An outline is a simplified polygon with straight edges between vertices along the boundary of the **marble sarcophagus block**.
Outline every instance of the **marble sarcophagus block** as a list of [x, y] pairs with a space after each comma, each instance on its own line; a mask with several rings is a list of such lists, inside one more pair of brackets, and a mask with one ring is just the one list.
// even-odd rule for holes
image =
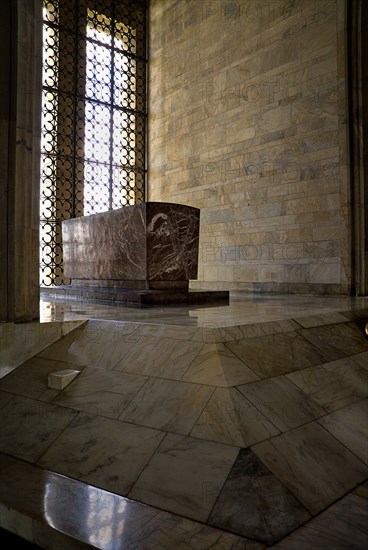
[[189, 279], [197, 279], [200, 209], [178, 204], [161, 202], [146, 202], [98, 214], [63, 221], [62, 226], [64, 274], [71, 279], [73, 284], [80, 284], [84, 286], [113, 287], [141, 289], [188, 289]]

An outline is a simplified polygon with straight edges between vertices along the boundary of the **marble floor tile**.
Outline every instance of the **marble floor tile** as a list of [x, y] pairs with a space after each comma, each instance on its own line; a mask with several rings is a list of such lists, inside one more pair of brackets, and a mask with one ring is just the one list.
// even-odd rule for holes
[[166, 431], [180, 433], [184, 435], [188, 435], [207, 403], [214, 390], [212, 387], [202, 385], [163, 379], [149, 379], [129, 404], [120, 417], [121, 420], [144, 426], [151, 427]]
[[368, 508], [365, 500], [353, 494], [349, 494], [334, 504], [329, 508], [287, 537], [273, 548], [280, 550], [324, 550], [328, 549], [335, 550], [364, 550], [367, 548], [368, 536]]
[[93, 320], [78, 328], [61, 339], [40, 353], [41, 357], [63, 361], [69, 364], [85, 366], [102, 369], [112, 369], [127, 352], [135, 345], [137, 338], [134, 334], [137, 325], [133, 323], [120, 323], [112, 321], [95, 321]]
[[349, 323], [338, 323], [340, 324], [327, 325], [313, 328], [303, 329], [297, 332], [304, 338], [320, 350], [331, 360], [333, 360], [363, 352], [368, 350], [368, 340], [360, 333], [349, 326]]
[[368, 351], [361, 353], [353, 356], [353, 358], [354, 362], [368, 370]]
[[306, 369], [302, 371], [288, 374], [287, 378], [300, 388], [303, 392], [311, 397], [317, 403], [328, 411], [332, 411], [341, 408], [362, 398], [368, 395], [368, 371], [356, 361], [355, 356], [344, 358]]
[[317, 513], [360, 483], [367, 477], [368, 469], [360, 460], [315, 421], [253, 446], [252, 450], [272, 472], [275, 476], [279, 478], [307, 509], [313, 514]]
[[1, 471], [6, 468], [11, 464], [15, 462], [18, 459], [14, 459], [16, 458], [9, 456], [11, 455], [4, 454], [0, 452], [0, 471]]
[[358, 486], [353, 492], [355, 494], [363, 498], [368, 499], [368, 481], [365, 481], [365, 482]]
[[319, 423], [341, 442], [363, 462], [368, 465], [368, 399], [364, 399], [332, 413], [320, 419]]
[[206, 324], [197, 328], [199, 329], [193, 339], [194, 340], [206, 343], [220, 343], [235, 340], [234, 335], [238, 334], [238, 330], [232, 326], [228, 322], [220, 323], [215, 320], [211, 322], [206, 322]]
[[232, 446], [209, 442], [174, 434], [168, 434], [163, 441], [129, 494], [130, 498], [197, 520], [206, 521], [209, 514], [238, 453], [238, 449]]
[[0, 451], [31, 462], [35, 462], [45, 451], [73, 419], [77, 415], [74, 411], [55, 405], [16, 396], [1, 411]]
[[220, 530], [188, 519], [163, 512], [161, 516], [153, 522], [146, 522], [142, 530], [137, 532], [132, 529], [132, 536], [128, 538], [128, 536], [124, 537], [125, 545], [121, 546], [122, 550], [131, 550], [156, 548], [159, 550], [193, 550], [197, 549], [204, 550], [263, 550], [265, 546], [260, 543], [229, 533]]
[[184, 340], [172, 339], [162, 337], [158, 338], [150, 336], [142, 336], [131, 351], [125, 355], [123, 359], [116, 365], [115, 370], [121, 370], [127, 372], [136, 373], [178, 380], [182, 377], [187, 368], [202, 348], [203, 344]]
[[309, 328], [314, 327], [331, 324], [335, 324], [343, 322], [343, 323], [347, 323], [347, 317], [339, 312], [332, 312], [330, 313], [321, 314], [304, 317], [293, 318], [295, 321], [304, 328]]
[[136, 375], [109, 370], [93, 369], [86, 366], [81, 373], [67, 388], [63, 390], [53, 402], [57, 404], [79, 410], [89, 414], [97, 415], [117, 419], [145, 382], [147, 378], [140, 375]]
[[[90, 483], [118, 492], [119, 487], [140, 491], [143, 501], [203, 521], [212, 513], [218, 512], [216, 528], [141, 504], [51, 472], [43, 479], [20, 469], [10, 476], [15, 486], [6, 485], [9, 496], [19, 500], [22, 517], [0, 498], [0, 524], [4, 516], [8, 527], [23, 536], [32, 534], [38, 544], [45, 547], [75, 550], [94, 545], [107, 550], [158, 548], [193, 549], [262, 548], [264, 544], [243, 538], [242, 534], [271, 544], [301, 522], [302, 499], [309, 513], [322, 509], [347, 493], [363, 500], [367, 473], [358, 457], [362, 445], [363, 413], [357, 402], [367, 395], [368, 348], [364, 347], [350, 358], [333, 361], [299, 335], [305, 331], [341, 326], [350, 329], [354, 339], [362, 339], [356, 320], [362, 319], [362, 311], [346, 312], [347, 308], [361, 308], [368, 303], [368, 298], [245, 295], [226, 306], [213, 307], [129, 308], [61, 301], [48, 304], [48, 320], [100, 318], [104, 321], [91, 321], [69, 335], [67, 344], [54, 343], [55, 359], [73, 366], [73, 357], [85, 357], [86, 372], [97, 372], [93, 383], [75, 387], [79, 397], [68, 395], [72, 385], [57, 396], [46, 389], [38, 393], [37, 381], [30, 378], [22, 383], [23, 390], [44, 403], [36, 421], [34, 408], [28, 407], [25, 415], [10, 410], [20, 386], [14, 382], [14, 391], [0, 389], [0, 410], [3, 414], [2, 426], [9, 426], [5, 440], [0, 429], [0, 452], [3, 443], [9, 446], [4, 453], [20, 448], [28, 456], [21, 460], [32, 460], [37, 445], [43, 445], [41, 460], [49, 456], [50, 468], [57, 464], [71, 476], [91, 479]], [[310, 535], [314, 548], [359, 548], [361, 532], [355, 503], [351, 502], [335, 522], [336, 537], [323, 539], [329, 528], [317, 530], [319, 536]], [[160, 425], [171, 430], [192, 427], [198, 403], [183, 386], [208, 389], [213, 399], [202, 410], [212, 422], [210, 442], [201, 438], [159, 433]], [[275, 431], [262, 443], [253, 443], [255, 451], [270, 442], [272, 447], [258, 458], [248, 450], [242, 450], [239, 456], [252, 457], [245, 474], [239, 458], [228, 477], [240, 446], [266, 428], [265, 420]], [[294, 415], [268, 416], [260, 403], [271, 402], [300, 404], [301, 421], [308, 423], [294, 429]], [[81, 414], [77, 418], [89, 418], [95, 425], [90, 428], [83, 421], [78, 428], [72, 408], [78, 406], [93, 413], [114, 410], [113, 419]], [[163, 378], [149, 379], [137, 388], [145, 409], [137, 410], [137, 396], [121, 379], [145, 378], [141, 374]], [[318, 409], [311, 407], [314, 391], [320, 406], [333, 413], [308, 424]], [[0, 453], [0, 476], [17, 463], [15, 457]], [[22, 475], [37, 479], [38, 495], [30, 486], [24, 502]], [[71, 415], [71, 424], [49, 422], [51, 416], [66, 411]], [[326, 340], [332, 351], [341, 334], [334, 328]], [[246, 369], [241, 371], [235, 366], [224, 369], [223, 356], [234, 359]], [[41, 515], [25, 508], [33, 501], [44, 505]], [[311, 382], [297, 383], [298, 376], [310, 371], [315, 375]], [[137, 371], [125, 370], [124, 361], [128, 354]], [[65, 397], [64, 405], [51, 410], [46, 402], [55, 399], [52, 406]], [[231, 346], [242, 348], [244, 339], [249, 342], [242, 357]], [[129, 424], [121, 417], [115, 420], [120, 412], [133, 414]], [[296, 539], [295, 548], [309, 548], [306, 541]], [[313, 391], [300, 403], [301, 396], [308, 384]], [[71, 329], [62, 325], [55, 340]], [[255, 426], [244, 426], [244, 409], [247, 422], [251, 418]], [[20, 428], [27, 435], [14, 441]], [[214, 442], [216, 437], [228, 439], [225, 444]], [[152, 419], [158, 422], [156, 430], [149, 427]], [[277, 431], [289, 428], [288, 432], [279, 437]], [[73, 542], [65, 535], [68, 530], [74, 535]], [[345, 355], [345, 342], [337, 351]], [[141, 337], [144, 349], [138, 349], [137, 343]], [[148, 427], [133, 425], [144, 420]], [[312, 519], [295, 533], [314, 523]], [[123, 405], [116, 394], [127, 398]], [[26, 464], [40, 473], [42, 468]], [[300, 508], [296, 513], [292, 497]], [[213, 408], [215, 394], [220, 397]], [[247, 372], [251, 379], [240, 377]], [[120, 362], [123, 369], [114, 370]]]
[[262, 380], [248, 384], [238, 386], [238, 390], [267, 418], [281, 431], [286, 431], [311, 421], [323, 415], [327, 412], [310, 398], [287, 378], [283, 375], [278, 377]]
[[2, 408], [12, 399], [13, 395], [4, 391], [0, 391], [0, 409]]
[[279, 433], [278, 429], [247, 399], [235, 388], [217, 388], [209, 401], [206, 405], [199, 419], [192, 430], [191, 435], [203, 439], [245, 447], [269, 438]]
[[311, 517], [307, 511], [288, 490], [263, 464], [250, 450], [241, 449], [231, 470], [209, 519], [210, 524], [238, 534], [270, 544], [274, 543], [291, 532], [305, 522]]
[[[46, 452], [37, 463], [40, 466], [114, 492], [118, 494], [126, 494], [130, 489], [164, 436], [162, 432], [125, 423], [121, 421], [79, 413], [77, 417]], [[65, 449], [69, 450], [65, 454]]]
[[189, 341], [196, 337], [197, 333], [201, 332], [200, 328], [196, 326], [192, 326], [167, 324], [165, 319], [164, 323], [139, 323], [136, 331], [136, 335], [140, 337], [143, 336], [150, 336], [154, 337], [159, 338], [163, 337]]
[[[37, 356], [28, 360], [5, 377], [0, 380], [0, 389], [30, 398], [48, 401], [59, 394], [59, 390], [49, 390], [48, 385], [48, 374], [61, 370], [70, 368], [70, 364]], [[74, 365], [76, 369], [80, 370], [82, 368]]]
[[365, 333], [365, 328], [368, 322], [368, 316], [366, 316], [362, 318], [358, 318], [350, 321], [350, 322], [346, 324], [361, 336], [363, 335], [364, 339], [368, 342], [368, 338], [366, 332]]
[[181, 380], [202, 384], [224, 387], [230, 387], [258, 380], [258, 376], [252, 371], [235, 355], [222, 343], [215, 343], [211, 344], [205, 344], [199, 354], [193, 361], [183, 376]]
[[249, 323], [245, 325], [241, 325], [238, 323], [233, 327], [228, 327], [228, 330], [232, 332], [234, 340], [238, 340], [263, 336], [270, 336], [276, 334], [295, 331], [301, 327], [292, 319], [279, 319], [281, 320], [259, 322], [257, 323]]
[[308, 342], [295, 332], [288, 332], [274, 335], [255, 338], [251, 338], [227, 343], [226, 346], [235, 354], [252, 370], [261, 378], [264, 378], [276, 376], [322, 363], [327, 360], [324, 355]]
[[363, 302], [360, 307], [356, 308], [352, 303], [352, 307], [346, 310], [340, 312], [349, 319], [352, 320], [357, 320], [368, 317], [368, 310], [366, 302]]

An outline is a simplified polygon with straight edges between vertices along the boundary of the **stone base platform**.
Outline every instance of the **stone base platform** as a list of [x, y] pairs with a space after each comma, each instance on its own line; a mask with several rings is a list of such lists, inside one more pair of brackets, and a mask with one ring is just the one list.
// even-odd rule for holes
[[76, 285], [63, 285], [56, 287], [42, 288], [42, 295], [62, 299], [105, 304], [112, 304], [138, 307], [185, 304], [196, 305], [200, 305], [204, 304], [208, 305], [221, 303], [227, 305], [229, 302], [229, 291], [223, 291], [191, 290], [187, 291], [179, 289], [138, 289], [109, 287], [107, 288]]

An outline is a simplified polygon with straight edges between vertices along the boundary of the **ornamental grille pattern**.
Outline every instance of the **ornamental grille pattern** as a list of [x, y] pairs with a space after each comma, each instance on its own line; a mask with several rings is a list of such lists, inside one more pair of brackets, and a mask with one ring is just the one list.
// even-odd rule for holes
[[40, 285], [45, 286], [65, 284], [71, 282], [63, 276], [61, 229], [62, 220], [109, 210], [144, 201], [145, 185], [146, 76], [146, 2], [142, 0], [43, 0], [43, 68], [41, 188], [40, 217]]

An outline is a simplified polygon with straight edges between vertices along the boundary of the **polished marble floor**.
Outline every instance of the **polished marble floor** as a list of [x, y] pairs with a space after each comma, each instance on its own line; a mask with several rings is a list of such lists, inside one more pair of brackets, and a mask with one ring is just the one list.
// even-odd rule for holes
[[[261, 296], [234, 296], [228, 306], [153, 308], [141, 309], [58, 300], [41, 302], [41, 323], [27, 326], [0, 325], [0, 412], [3, 420], [0, 435], [0, 525], [43, 548], [160, 549], [255, 549], [269, 547], [292, 549], [365, 549], [368, 544], [368, 458], [367, 439], [368, 369], [368, 339], [363, 330], [368, 320], [368, 299], [363, 297]], [[48, 374], [70, 367], [81, 372], [63, 391], [47, 388]]]

